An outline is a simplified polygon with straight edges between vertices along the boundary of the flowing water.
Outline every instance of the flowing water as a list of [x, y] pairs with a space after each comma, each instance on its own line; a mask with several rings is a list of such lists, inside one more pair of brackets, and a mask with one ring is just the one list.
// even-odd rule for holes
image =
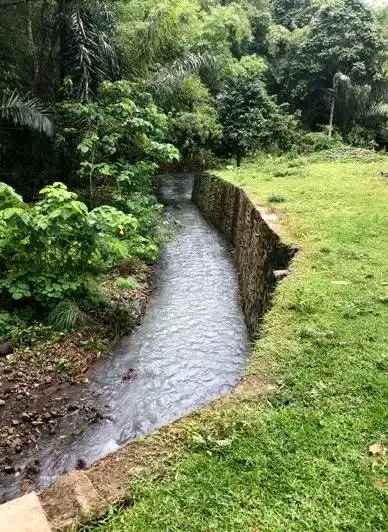
[[245, 366], [248, 350], [248, 339], [239, 301], [238, 281], [229, 246], [218, 232], [205, 221], [191, 200], [192, 181], [190, 177], [166, 177], [162, 179], [161, 194], [168, 206], [166, 215], [174, 229], [172, 238], [165, 244], [155, 276], [155, 287], [142, 323], [131, 336], [123, 339], [116, 352], [96, 366], [89, 375], [91, 393], [95, 394], [97, 406], [104, 411], [104, 419], [80, 432], [62, 440], [49, 441], [39, 454], [40, 470], [37, 485], [41, 487], [47, 486], [63, 473], [75, 468], [80, 461], [85, 465], [89, 465], [127, 442], [178, 418], [228, 391], [239, 379]]

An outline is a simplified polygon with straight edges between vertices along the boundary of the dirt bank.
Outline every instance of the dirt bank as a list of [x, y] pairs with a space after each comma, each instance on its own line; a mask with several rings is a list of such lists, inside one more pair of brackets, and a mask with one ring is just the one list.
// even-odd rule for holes
[[[146, 267], [140, 273], [141, 283], [137, 289], [118, 289], [113, 280], [123, 272], [115, 272], [103, 283], [112, 303], [110, 311], [95, 312], [88, 316], [87, 325], [76, 331], [65, 333], [53, 333], [46, 339], [24, 341], [19, 347], [12, 348], [9, 354], [0, 358], [0, 503], [16, 495], [12, 487], [17, 479], [21, 493], [34, 489], [34, 480], [38, 473], [40, 465], [35, 456], [48, 440], [62, 440], [75, 432], [79, 433], [84, 427], [102, 420], [105, 414], [95, 408], [95, 397], [90, 395], [88, 385], [88, 370], [99, 360], [109, 355], [116, 342], [118, 321], [127, 321], [127, 326], [120, 332], [127, 333], [141, 320], [151, 288], [152, 270]], [[81, 459], [79, 469], [83, 467]]]

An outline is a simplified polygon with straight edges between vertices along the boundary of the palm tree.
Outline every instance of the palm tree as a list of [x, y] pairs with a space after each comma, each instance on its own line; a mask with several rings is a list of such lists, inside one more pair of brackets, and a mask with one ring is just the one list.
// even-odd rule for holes
[[338, 71], [333, 77], [333, 87], [329, 91], [331, 101], [330, 104], [330, 113], [328, 129], [328, 136], [332, 137], [334, 122], [335, 108], [338, 94], [341, 89], [346, 96], [352, 87], [350, 77]]
[[330, 113], [328, 129], [328, 134], [331, 138], [333, 131], [335, 118], [345, 133], [353, 126], [357, 124], [364, 126], [369, 129], [378, 129], [379, 125], [386, 124], [388, 117], [388, 86], [387, 82], [383, 81], [372, 89], [371, 85], [365, 84], [354, 84], [350, 77], [338, 71], [333, 78], [333, 87], [329, 90], [330, 98]]
[[4, 91], [0, 96], [0, 120], [11, 122], [16, 125], [28, 128], [52, 137], [53, 131], [53, 124], [48, 116], [47, 111], [42, 105], [38, 99], [27, 95], [21, 95], [15, 90], [13, 91]]
[[66, 77], [70, 77], [74, 84], [75, 96], [84, 100], [89, 100], [94, 90], [103, 79], [110, 79], [118, 77], [118, 62], [113, 40], [115, 24], [115, 8], [112, 3], [102, 0], [86, 0], [82, 2], [71, 0], [67, 2], [60, 2], [54, 17], [54, 27], [59, 38], [61, 81], [63, 82]]

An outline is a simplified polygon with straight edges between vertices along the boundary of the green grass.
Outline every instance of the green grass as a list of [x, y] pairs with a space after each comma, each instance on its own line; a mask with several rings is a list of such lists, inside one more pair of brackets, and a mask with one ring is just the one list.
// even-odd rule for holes
[[140, 284], [136, 278], [132, 276], [130, 276], [125, 278], [120, 276], [117, 280], [117, 286], [122, 289], [126, 289], [133, 290], [140, 288]]
[[[277, 392], [266, 401], [252, 400], [231, 401], [204, 411], [187, 420], [181, 457], [167, 468], [163, 475], [140, 478], [130, 487], [134, 501], [131, 509], [113, 509], [105, 519], [89, 529], [104, 531], [240, 531], [388, 531], [388, 497], [387, 456], [371, 455], [368, 448], [375, 443], [383, 443], [387, 448], [388, 410], [388, 181], [377, 174], [388, 169], [388, 157], [361, 154], [357, 157], [313, 156], [295, 161], [282, 158], [260, 157], [245, 164], [239, 169], [220, 171], [220, 175], [242, 186], [261, 204], [275, 195], [287, 198], [286, 202], [273, 205], [280, 214], [285, 240], [301, 245], [302, 250], [293, 266], [293, 274], [278, 287], [272, 310], [266, 315], [264, 336], [256, 345], [249, 372], [265, 373], [277, 383]], [[282, 175], [292, 168], [292, 175]]]

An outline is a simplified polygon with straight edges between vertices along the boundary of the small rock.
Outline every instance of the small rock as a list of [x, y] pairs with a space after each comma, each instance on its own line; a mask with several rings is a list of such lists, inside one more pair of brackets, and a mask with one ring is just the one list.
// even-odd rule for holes
[[274, 278], [275, 276], [276, 281], [280, 281], [288, 276], [290, 272], [288, 272], [290, 271], [285, 269], [283, 270], [274, 270], [273, 272]]
[[5, 357], [13, 353], [13, 346], [11, 342], [7, 342], [0, 344], [0, 358], [3, 357]]
[[383, 443], [379, 442], [378, 442], [369, 446], [368, 450], [370, 455], [380, 457], [384, 457], [386, 452], [386, 449]]
[[87, 464], [85, 460], [83, 458], [79, 458], [81, 459], [78, 459], [76, 467], [77, 470], [85, 470], [87, 468]]
[[7, 403], [2, 399], [0, 399], [0, 407], [5, 405]]
[[132, 368], [129, 368], [124, 375], [122, 379], [124, 381], [132, 381], [136, 379], [137, 373], [136, 375], [136, 370]]

